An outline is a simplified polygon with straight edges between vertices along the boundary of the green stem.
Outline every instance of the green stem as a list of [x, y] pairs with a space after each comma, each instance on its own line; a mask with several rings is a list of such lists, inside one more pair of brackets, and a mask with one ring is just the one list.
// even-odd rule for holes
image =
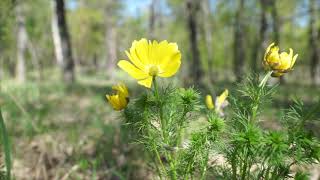
[[154, 94], [157, 100], [159, 109], [160, 118], [161, 128], [163, 133], [161, 134], [163, 134], [163, 138], [166, 139], [166, 123], [163, 117], [163, 110], [162, 105], [160, 101], [161, 101], [159, 94], [158, 86], [157, 84], [156, 77], [153, 77], [154, 90]]
[[[152, 147], [154, 152], [155, 152], [157, 159], [159, 162], [160, 166], [163, 170], [164, 173], [165, 171], [166, 170], [164, 165], [161, 159], [160, 155], [154, 142], [152, 142]], [[153, 160], [155, 164], [157, 171], [159, 175], [160, 180], [162, 180], [162, 178], [161, 171], [155, 160]], [[150, 132], [148, 129], [148, 135], [150, 138], [151, 134], [150, 136]]]
[[1, 136], [1, 140], [3, 143], [5, 155], [6, 172], [6, 176], [8, 180], [12, 179], [11, 178], [11, 159], [10, 148], [10, 144], [8, 135], [4, 121], [1, 110], [1, 107], [0, 109], [0, 126]]
[[180, 147], [182, 142], [182, 137], [184, 124], [185, 120], [184, 122], [187, 112], [186, 108], [184, 108], [182, 117], [181, 118], [179, 122], [178, 131], [177, 147]]
[[263, 88], [268, 80], [271, 76], [271, 73], [272, 75], [273, 71], [268, 71], [268, 72], [262, 80], [259, 85], [259, 87], [262, 87]]
[[206, 157], [204, 161], [202, 162], [201, 173], [201, 178], [199, 179], [203, 180], [207, 178], [204, 177], [206, 177], [207, 167], [207, 163], [209, 158], [209, 154], [207, 146], [205, 152], [206, 153]]
[[[157, 104], [159, 109], [159, 114], [160, 118], [161, 128], [163, 139], [165, 143], [165, 144], [170, 145], [169, 143], [167, 129], [167, 124], [163, 116], [163, 108], [160, 97], [159, 93], [158, 86], [156, 79], [156, 77], [153, 77], [154, 90], [154, 94], [157, 100]], [[165, 151], [165, 155], [169, 162], [170, 167], [170, 171], [171, 171], [170, 175], [172, 179], [176, 180], [177, 178], [176, 166], [174, 162], [173, 164], [173, 159], [170, 153], [169, 153]]]
[[245, 156], [244, 163], [242, 168], [242, 172], [241, 179], [244, 180], [246, 179], [246, 174], [247, 170], [248, 160], [249, 156], [248, 158], [249, 153], [248, 155], [248, 150], [245, 151]]
[[231, 163], [232, 171], [232, 175], [233, 179], [232, 177], [233, 180], [237, 180], [237, 169], [236, 158], [235, 160], [236, 156], [236, 152], [233, 152], [232, 154]]
[[[160, 164], [160, 165], [164, 171], [165, 173], [165, 168], [163, 164], [159, 153], [154, 145], [154, 144], [153, 142], [153, 147], [156, 154], [156, 156]], [[162, 180], [161, 170], [160, 169], [156, 163], [155, 163], [157, 170], [158, 171], [160, 180]]]

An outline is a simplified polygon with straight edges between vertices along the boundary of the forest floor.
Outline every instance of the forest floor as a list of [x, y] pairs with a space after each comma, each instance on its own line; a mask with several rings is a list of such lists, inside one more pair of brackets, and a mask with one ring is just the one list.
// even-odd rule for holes
[[[11, 137], [13, 152], [13, 174], [16, 179], [60, 179], [64, 180], [71, 179], [135, 179], [149, 179], [152, 175], [138, 151], [126, 141], [126, 132], [120, 126], [119, 118], [120, 114], [112, 110], [106, 102], [105, 94], [111, 91], [111, 83], [95, 76], [80, 77], [76, 84], [71, 87], [67, 87], [57, 80], [42, 82], [33, 81], [20, 85], [10, 80], [2, 81], [0, 99], [4, 102], [3, 109], [4, 116]], [[287, 100], [298, 96], [309, 106], [316, 102], [319, 92], [319, 88], [289, 84], [279, 87], [279, 93], [275, 94], [275, 101], [263, 113], [263, 127], [277, 129], [280, 125], [276, 118], [282, 109], [288, 108], [292, 102]], [[234, 89], [234, 84], [230, 83], [220, 82], [214, 86]], [[319, 177], [320, 169], [316, 167], [309, 170]], [[133, 90], [133, 94], [137, 94], [139, 90]]]

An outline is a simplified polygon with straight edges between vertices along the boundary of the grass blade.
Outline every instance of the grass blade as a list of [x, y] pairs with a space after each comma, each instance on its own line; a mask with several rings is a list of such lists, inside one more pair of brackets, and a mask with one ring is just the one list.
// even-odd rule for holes
[[9, 138], [7, 132], [3, 117], [2, 115], [1, 108], [0, 109], [0, 125], [1, 141], [3, 142], [3, 146], [5, 154], [5, 160], [6, 170], [6, 174], [7, 180], [10, 180], [11, 178], [11, 162], [10, 145]]

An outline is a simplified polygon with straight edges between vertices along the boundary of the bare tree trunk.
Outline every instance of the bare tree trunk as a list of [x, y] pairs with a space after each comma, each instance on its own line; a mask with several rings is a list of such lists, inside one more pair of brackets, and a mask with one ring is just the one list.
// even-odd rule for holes
[[277, 45], [280, 45], [280, 25], [276, 3], [277, 0], [271, 0], [271, 9], [272, 9], [271, 13], [273, 21], [273, 28], [272, 26], [273, 30], [273, 36], [274, 40]]
[[51, 22], [52, 34], [54, 46], [55, 54], [56, 59], [58, 66], [63, 67], [63, 60], [62, 49], [61, 40], [59, 32], [58, 23], [56, 12], [56, 6], [54, 1], [51, 1], [52, 5], [52, 17]]
[[309, 45], [311, 52], [310, 61], [310, 72], [312, 83], [313, 85], [317, 85], [320, 84], [320, 63], [319, 65], [320, 52], [318, 38], [319, 35], [317, 31], [317, 24], [316, 19], [317, 21], [316, 5], [316, 1], [314, 0], [309, 0], [309, 11], [310, 15], [309, 28]]
[[114, 6], [112, 1], [111, 1], [107, 3], [105, 11], [106, 21], [106, 36], [105, 36], [107, 52], [107, 75], [112, 79], [114, 74], [114, 70], [116, 66], [117, 56], [117, 37], [116, 39], [117, 34], [116, 25], [114, 21], [115, 21], [113, 15], [114, 10], [113, 9]]
[[72, 51], [69, 33], [67, 23], [66, 24], [65, 7], [64, 0], [54, 0], [54, 11], [53, 16], [57, 16], [52, 18], [52, 30], [55, 48], [55, 51], [58, 64], [61, 68], [63, 73], [63, 78], [66, 83], [70, 83], [74, 82], [75, 77], [74, 72], [74, 60], [72, 55]]
[[256, 63], [262, 61], [262, 54], [264, 47], [264, 46], [266, 39], [266, 32], [268, 27], [267, 20], [267, 16], [268, 0], [260, 0], [261, 11], [260, 18], [260, 26], [259, 33], [254, 44], [253, 51], [252, 50], [251, 69], [254, 71], [252, 72], [257, 72], [258, 70], [259, 64]]
[[157, 18], [156, 9], [157, 4], [157, 0], [152, 0], [150, 5], [150, 9], [149, 24], [148, 32], [150, 39], [154, 39], [156, 37], [155, 34], [155, 26]]
[[30, 39], [29, 40], [27, 44], [28, 52], [30, 52], [32, 59], [32, 61], [31, 61], [34, 68], [36, 72], [37, 76], [38, 77], [36, 77], [39, 82], [41, 79], [41, 70], [40, 63], [36, 49]]
[[200, 54], [198, 46], [197, 35], [198, 31], [197, 22], [197, 15], [199, 11], [200, 7], [199, 1], [197, 0], [187, 0], [186, 4], [188, 16], [187, 15], [188, 26], [189, 36], [190, 46], [190, 50], [192, 58], [190, 69], [190, 73], [194, 84], [200, 85], [202, 80], [203, 72], [200, 59]]
[[[273, 22], [273, 35], [274, 41], [279, 47], [280, 45], [280, 24], [278, 14], [278, 12], [276, 4], [277, 0], [271, 0], [271, 14]], [[281, 84], [285, 84], [285, 81], [284, 76], [281, 76], [280, 78], [280, 82]]]
[[213, 54], [212, 39], [212, 28], [210, 20], [210, 1], [208, 0], [202, 0], [202, 9], [204, 13], [204, 18], [203, 23], [205, 35], [206, 48], [207, 52], [208, 70], [209, 75], [209, 79], [212, 80], [211, 78], [213, 74]]
[[234, 38], [234, 73], [236, 77], [237, 81], [241, 81], [243, 77], [244, 73], [245, 59], [245, 42], [243, 18], [244, 6], [244, 0], [239, 0], [238, 9], [236, 13], [235, 27]]
[[25, 24], [25, 16], [22, 2], [21, 0], [18, 4], [17, 2], [16, 10], [17, 30], [17, 56], [16, 73], [16, 79], [20, 82], [24, 82], [26, 78], [26, 68], [25, 55], [27, 47], [27, 34]]

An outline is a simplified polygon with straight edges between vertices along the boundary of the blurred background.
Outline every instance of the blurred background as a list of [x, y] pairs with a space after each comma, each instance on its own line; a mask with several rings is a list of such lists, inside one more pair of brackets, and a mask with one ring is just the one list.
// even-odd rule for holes
[[[120, 128], [120, 113], [114, 112], [106, 102], [105, 94], [111, 91], [111, 85], [121, 81], [129, 84], [129, 89], [134, 95], [143, 89], [134, 80], [116, 66], [119, 59], [127, 59], [124, 51], [131, 47], [132, 41], [144, 38], [177, 42], [182, 53], [182, 65], [178, 74], [173, 78], [165, 80], [164, 83], [173, 81], [180, 86], [186, 87], [192, 85], [198, 86], [203, 94], [220, 94], [223, 89], [228, 88], [232, 91], [241, 80], [251, 73], [263, 74], [262, 61], [265, 49], [270, 43], [276, 42], [282, 50], [288, 51], [291, 47], [299, 56], [293, 71], [287, 74], [282, 79], [273, 79], [271, 83], [279, 83], [279, 90], [273, 103], [263, 113], [263, 124], [266, 128], [281, 129], [277, 118], [281, 110], [290, 107], [293, 98], [301, 98], [306, 106], [312, 106], [320, 97], [320, 0], [314, 0], [0, 0], [0, 76], [1, 84], [0, 101], [11, 138], [13, 151], [13, 174], [18, 179], [152, 179], [152, 174], [138, 149], [128, 142], [126, 131]], [[314, 131], [320, 130], [314, 125]], [[319, 173], [316, 169], [310, 172]]]

